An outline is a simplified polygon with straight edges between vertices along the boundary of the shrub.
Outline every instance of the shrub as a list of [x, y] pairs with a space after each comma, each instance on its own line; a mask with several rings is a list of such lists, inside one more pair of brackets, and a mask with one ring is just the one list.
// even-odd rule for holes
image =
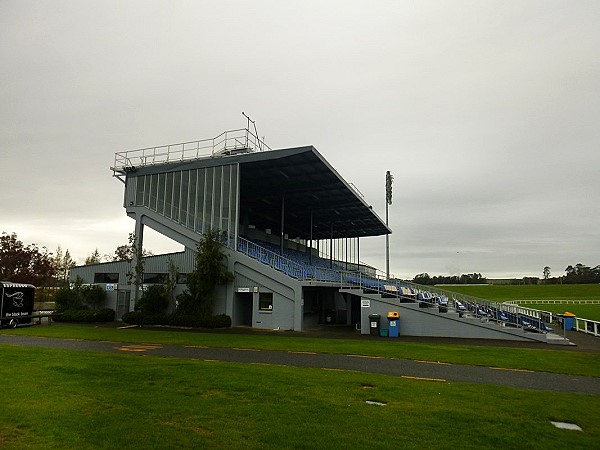
[[96, 309], [103, 304], [106, 298], [106, 291], [101, 287], [97, 285], [83, 286], [81, 290], [81, 294], [84, 303], [90, 306], [91, 308]]
[[137, 301], [135, 309], [147, 315], [155, 315], [164, 313], [169, 304], [169, 298], [167, 290], [163, 285], [152, 285], [146, 290], [144, 292], [141, 298]]
[[126, 312], [122, 317], [122, 321], [128, 324], [135, 325], [167, 325], [184, 327], [203, 328], [224, 328], [231, 327], [231, 318], [226, 315], [208, 316], [208, 317], [197, 315], [184, 315], [180, 313], [168, 314], [163, 313], [155, 314], [146, 314], [140, 311]]
[[70, 310], [80, 309], [82, 307], [81, 298], [78, 290], [72, 289], [67, 286], [59, 289], [54, 295], [55, 307], [56, 311], [60, 312]]
[[226, 315], [207, 316], [201, 315], [184, 315], [175, 313], [170, 316], [170, 324], [174, 326], [181, 326], [197, 328], [224, 328], [231, 327], [231, 318]]
[[106, 292], [102, 287], [95, 285], [82, 285], [82, 280], [79, 276], [72, 286], [65, 286], [59, 289], [54, 295], [55, 307], [58, 312], [74, 310], [85, 309], [89, 306], [95, 309], [102, 305], [106, 297]]
[[87, 323], [110, 322], [115, 320], [115, 311], [111, 309], [98, 309], [94, 310], [84, 309], [70, 309], [62, 311], [58, 314], [53, 316], [54, 320], [61, 322], [82, 322]]
[[141, 311], [126, 312], [122, 317], [122, 321], [128, 324], [135, 325], [169, 325], [169, 315], [165, 313], [153, 314], [147, 314]]

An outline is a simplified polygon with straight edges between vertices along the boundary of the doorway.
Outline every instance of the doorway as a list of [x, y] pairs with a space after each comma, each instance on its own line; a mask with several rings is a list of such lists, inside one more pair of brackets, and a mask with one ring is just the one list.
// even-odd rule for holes
[[234, 316], [235, 318], [234, 325], [239, 326], [252, 326], [253, 304], [253, 293], [249, 292], [248, 293], [244, 292], [244, 293], [237, 292], [235, 295], [235, 305]]
[[117, 295], [116, 320], [121, 320], [123, 315], [128, 312], [129, 312], [130, 308], [130, 290], [118, 290]]

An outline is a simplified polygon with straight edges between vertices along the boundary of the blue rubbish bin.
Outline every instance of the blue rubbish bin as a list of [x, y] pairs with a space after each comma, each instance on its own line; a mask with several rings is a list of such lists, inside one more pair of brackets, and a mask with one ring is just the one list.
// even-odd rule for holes
[[391, 337], [398, 337], [399, 335], [399, 313], [396, 311], [390, 311], [392, 312], [388, 312], [387, 316], [388, 322], [388, 336]]
[[573, 313], [567, 312], [565, 312], [563, 316], [563, 328], [567, 331], [569, 331], [573, 330], [574, 326], [575, 318], [576, 317]]

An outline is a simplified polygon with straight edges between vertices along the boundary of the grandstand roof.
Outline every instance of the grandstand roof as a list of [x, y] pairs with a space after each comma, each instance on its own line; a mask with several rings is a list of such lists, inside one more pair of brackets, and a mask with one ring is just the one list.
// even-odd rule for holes
[[[273, 234], [281, 233], [281, 206], [283, 197], [284, 211], [284, 233], [293, 238], [309, 239], [311, 235], [311, 212], [312, 214], [312, 239], [317, 239], [374, 236], [392, 233], [389, 229], [357, 190], [348, 184], [313, 146], [300, 147], [276, 150], [220, 155], [183, 162], [168, 163], [171, 170], [176, 170], [236, 163], [240, 163], [240, 217], [247, 215], [249, 224], [259, 229], [271, 229]], [[135, 168], [139, 174], [165, 170], [165, 164]]]
[[241, 211], [251, 211], [251, 219], [256, 227], [280, 230], [282, 196], [284, 200], [284, 232], [291, 238], [299, 237], [306, 239], [310, 238], [311, 215], [312, 211], [312, 233], [313, 239], [337, 238], [380, 235], [390, 233], [389, 229], [366, 202], [361, 195], [342, 178], [313, 146], [302, 147], [239, 155], [241, 171]]

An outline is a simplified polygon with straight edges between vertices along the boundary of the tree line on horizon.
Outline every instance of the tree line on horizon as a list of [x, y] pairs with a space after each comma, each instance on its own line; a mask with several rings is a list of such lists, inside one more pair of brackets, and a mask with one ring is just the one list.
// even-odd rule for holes
[[487, 284], [487, 278], [484, 277], [479, 273], [466, 274], [446, 276], [440, 275], [431, 276], [427, 273], [422, 273], [415, 276], [412, 281], [417, 284], [425, 285], [448, 284]]
[[[524, 277], [521, 279], [515, 279], [513, 284], [585, 284], [600, 283], [600, 264], [592, 268], [581, 263], [576, 264], [568, 266], [565, 270], [565, 275], [555, 277], [551, 277], [551, 268], [547, 266], [543, 270], [543, 278], [533, 277]], [[431, 276], [427, 273], [422, 273], [415, 276], [412, 281], [417, 284], [426, 285], [449, 284], [488, 284], [488, 279], [479, 273], [466, 274], [446, 276], [440, 275]]]

